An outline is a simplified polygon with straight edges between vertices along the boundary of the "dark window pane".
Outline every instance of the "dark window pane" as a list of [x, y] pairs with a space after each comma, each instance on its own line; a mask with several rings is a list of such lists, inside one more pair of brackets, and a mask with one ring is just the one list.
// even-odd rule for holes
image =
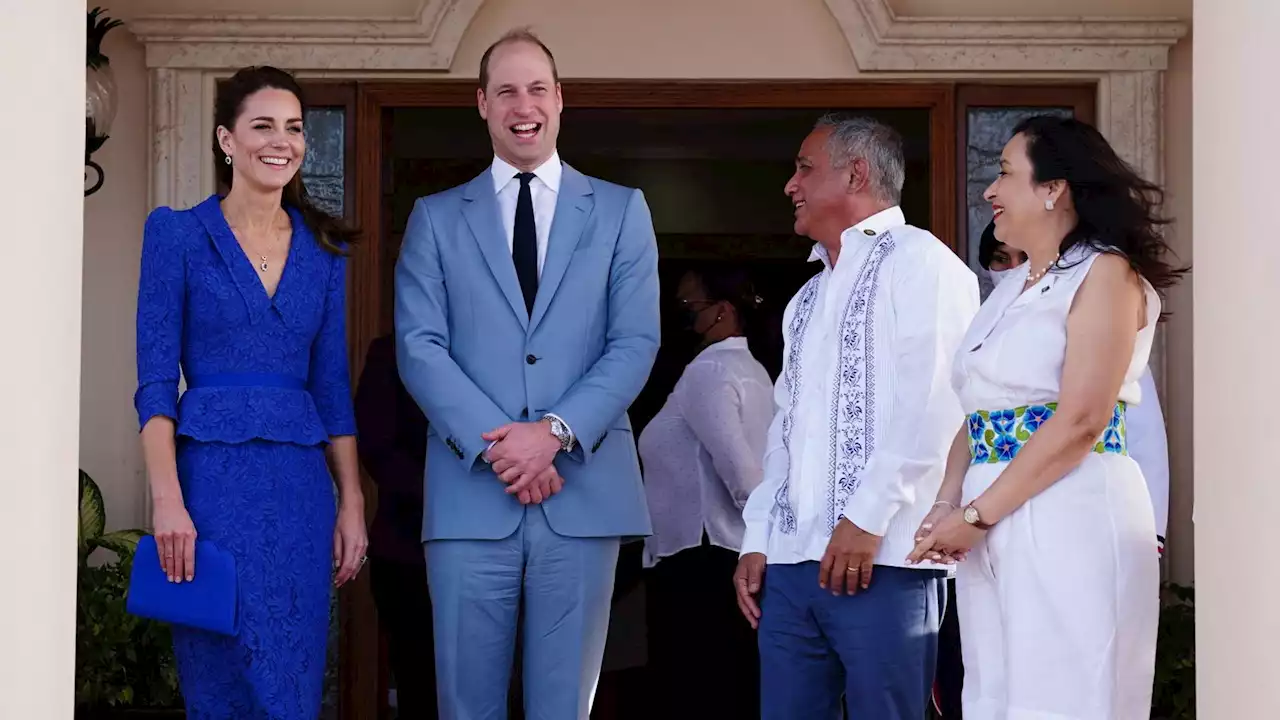
[[971, 107], [967, 113], [966, 208], [968, 239], [968, 260], [971, 267], [978, 273], [984, 294], [990, 290], [990, 282], [978, 263], [978, 250], [982, 233], [992, 217], [990, 204], [983, 199], [983, 193], [996, 178], [999, 168], [999, 160], [1004, 147], [1018, 123], [1029, 117], [1045, 114], [1071, 118], [1075, 112], [1070, 108], [981, 107]]
[[339, 218], [344, 215], [345, 175], [345, 109], [341, 107], [321, 107], [308, 109], [305, 120], [307, 148], [302, 171], [302, 178], [309, 195], [320, 208]]

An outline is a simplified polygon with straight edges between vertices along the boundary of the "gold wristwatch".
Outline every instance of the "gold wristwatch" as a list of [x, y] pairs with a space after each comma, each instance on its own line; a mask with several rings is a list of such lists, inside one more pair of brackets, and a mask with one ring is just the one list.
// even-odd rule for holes
[[965, 506], [963, 513], [963, 518], [965, 522], [981, 530], [989, 530], [992, 526], [982, 521], [979, 512], [975, 506], [971, 504]]

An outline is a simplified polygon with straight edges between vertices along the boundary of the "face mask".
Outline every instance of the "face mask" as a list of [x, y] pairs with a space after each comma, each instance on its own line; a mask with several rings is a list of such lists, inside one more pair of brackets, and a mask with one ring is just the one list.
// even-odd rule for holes
[[989, 270], [987, 271], [992, 281], [993, 285], [997, 286], [1012, 273], [1016, 270], [1016, 267], [1004, 270]]

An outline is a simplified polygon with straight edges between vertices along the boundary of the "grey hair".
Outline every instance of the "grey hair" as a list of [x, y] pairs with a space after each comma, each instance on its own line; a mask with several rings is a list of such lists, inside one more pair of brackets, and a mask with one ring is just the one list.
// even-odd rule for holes
[[869, 171], [869, 189], [879, 200], [896, 205], [900, 203], [905, 173], [905, 166], [902, 137], [894, 128], [868, 117], [833, 114], [826, 114], [816, 122], [815, 129], [830, 129], [827, 145], [833, 166], [837, 168], [846, 167], [859, 157], [866, 161]]

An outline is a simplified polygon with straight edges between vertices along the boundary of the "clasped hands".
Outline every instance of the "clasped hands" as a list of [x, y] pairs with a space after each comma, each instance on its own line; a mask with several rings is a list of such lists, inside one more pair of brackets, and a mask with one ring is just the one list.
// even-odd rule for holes
[[482, 435], [484, 440], [493, 444], [484, 454], [494, 472], [507, 487], [505, 492], [516, 496], [522, 505], [537, 504], [559, 492], [563, 486], [563, 480], [554, 466], [554, 459], [561, 448], [559, 440], [551, 433], [549, 423], [543, 420], [535, 422], [520, 422], [507, 424]]
[[906, 561], [911, 564], [927, 561], [951, 565], [965, 560], [969, 551], [985, 536], [985, 531], [964, 521], [963, 509], [945, 501], [940, 501], [931, 508], [914, 536], [916, 544]]

